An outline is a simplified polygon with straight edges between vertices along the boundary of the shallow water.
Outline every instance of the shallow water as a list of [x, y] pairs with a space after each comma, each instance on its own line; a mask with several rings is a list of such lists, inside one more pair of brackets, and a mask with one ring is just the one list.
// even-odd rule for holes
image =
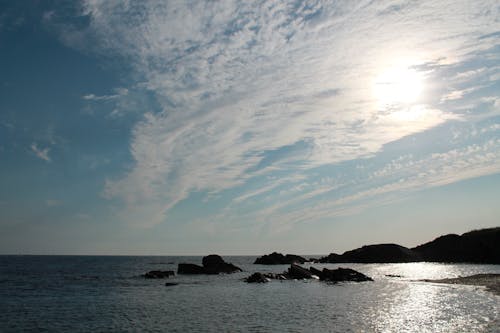
[[[265, 284], [246, 284], [241, 279], [256, 271], [283, 272], [288, 265], [271, 266], [253, 265], [254, 257], [224, 257], [226, 261], [231, 262], [242, 268], [245, 272], [228, 275], [208, 276], [177, 276], [163, 280], [146, 280], [139, 275], [151, 270], [175, 270], [179, 262], [201, 263], [201, 257], [113, 257], [73, 256], [0, 256], [0, 331], [132, 331], [185, 332], [500, 332], [500, 298], [481, 287], [427, 283], [414, 281], [418, 279], [439, 279], [483, 273], [500, 273], [500, 265], [482, 265], [418, 263], [402, 264], [313, 264], [319, 268], [351, 267], [373, 278], [375, 282], [331, 284], [317, 281], [275, 281]], [[164, 287], [166, 282], [179, 282], [178, 286]], [[403, 277], [386, 277], [387, 273]]]

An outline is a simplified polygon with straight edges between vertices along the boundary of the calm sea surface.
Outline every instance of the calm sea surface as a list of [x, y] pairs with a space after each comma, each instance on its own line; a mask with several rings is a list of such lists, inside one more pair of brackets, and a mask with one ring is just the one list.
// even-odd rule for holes
[[[283, 272], [288, 266], [264, 266], [251, 264], [256, 257], [223, 257], [227, 261], [240, 266], [245, 272], [230, 275], [208, 276], [177, 276], [164, 280], [146, 280], [139, 275], [151, 270], [176, 270], [178, 262], [201, 263], [201, 257], [159, 257], [53, 256], [0, 256], [0, 332], [37, 331], [63, 331], [78, 332], [99, 331], [224, 332], [500, 332], [500, 298], [480, 287], [425, 283], [412, 280], [455, 277], [481, 273], [500, 273], [500, 265], [459, 265], [424, 263], [404, 264], [313, 264], [319, 268], [350, 267], [374, 278], [375, 282], [332, 284], [315, 281], [275, 281], [265, 284], [246, 284], [241, 279], [256, 271]], [[176, 286], [166, 287], [165, 281], [180, 283]], [[386, 274], [402, 275], [402, 279], [387, 277]]]

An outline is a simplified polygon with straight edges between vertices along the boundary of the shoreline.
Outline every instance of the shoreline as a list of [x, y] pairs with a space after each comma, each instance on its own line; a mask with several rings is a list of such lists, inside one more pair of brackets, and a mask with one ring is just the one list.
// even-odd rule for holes
[[424, 279], [419, 281], [436, 283], [453, 284], [480, 286], [486, 287], [487, 290], [495, 294], [495, 295], [500, 296], [500, 274], [495, 274], [492, 273], [488, 274], [477, 274], [469, 276], [463, 277], [452, 278], [442, 279]]

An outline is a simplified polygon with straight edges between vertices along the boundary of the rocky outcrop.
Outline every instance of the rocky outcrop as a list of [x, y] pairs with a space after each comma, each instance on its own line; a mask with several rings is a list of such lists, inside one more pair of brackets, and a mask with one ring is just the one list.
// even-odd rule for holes
[[242, 270], [240, 268], [230, 263], [226, 263], [219, 255], [210, 255], [203, 258], [202, 261], [203, 266], [198, 265], [189, 263], [180, 263], [178, 266], [178, 274], [207, 274], [234, 273]]
[[260, 257], [255, 260], [254, 264], [273, 265], [287, 264], [298, 263], [302, 264], [306, 262], [308, 260], [298, 255], [288, 254], [284, 255], [280, 253], [274, 252], [273, 253]]
[[290, 269], [289, 267], [287, 276], [292, 279], [311, 279], [315, 277], [311, 271], [295, 264], [291, 264]]
[[364, 263], [394, 263], [413, 262], [421, 260], [420, 256], [415, 252], [405, 247], [395, 244], [378, 244], [374, 245], [362, 246], [361, 248], [346, 252], [341, 256], [343, 261], [343, 262]]
[[320, 262], [329, 263], [396, 263], [421, 261], [421, 258], [418, 253], [407, 248], [396, 244], [377, 244], [375, 245], [368, 245], [360, 248], [345, 252], [341, 255], [333, 253], [320, 259]]
[[318, 259], [318, 262], [323, 263], [338, 263], [342, 262], [342, 256], [338, 254], [334, 253], [330, 253], [328, 256], [322, 257]]
[[238, 267], [230, 263], [226, 263], [219, 255], [210, 255], [203, 258], [202, 263], [205, 270], [207, 274], [234, 273], [242, 270]]
[[146, 272], [148, 273], [144, 274], [144, 277], [148, 279], [156, 279], [167, 278], [175, 275], [174, 271], [163, 271], [153, 270], [155, 271]]
[[256, 272], [245, 279], [245, 282], [250, 283], [266, 283], [272, 280], [264, 274], [262, 273]]
[[373, 281], [373, 279], [359, 272], [349, 268], [339, 268], [331, 270], [324, 268], [320, 276], [320, 280], [334, 282], [342, 282], [347, 281], [356, 282]]
[[345, 252], [341, 255], [333, 253], [319, 259], [320, 263], [399, 263], [424, 261], [433, 262], [449, 262], [451, 263], [462, 262], [492, 264], [500, 264], [500, 227], [495, 228], [485, 229], [468, 232], [461, 235], [451, 234], [439, 237], [434, 240], [411, 249], [395, 244], [380, 244], [364, 246], [360, 248]]
[[274, 279], [286, 280], [295, 279], [317, 279], [330, 282], [339, 282], [350, 281], [355, 282], [374, 281], [371, 278], [357, 271], [347, 268], [340, 268], [332, 270], [324, 268], [322, 271], [312, 267], [308, 269], [295, 264], [291, 264], [290, 268], [282, 274], [271, 274], [255, 273], [245, 279], [246, 282], [253, 283], [264, 283]]
[[451, 234], [439, 237], [432, 241], [418, 246], [412, 249], [419, 254], [424, 261], [437, 262], [466, 262], [473, 263], [500, 264], [500, 227], [495, 228], [485, 229], [468, 232], [461, 235]]
[[207, 274], [204, 268], [204, 267], [195, 264], [187, 263], [179, 263], [177, 273], [180, 274]]

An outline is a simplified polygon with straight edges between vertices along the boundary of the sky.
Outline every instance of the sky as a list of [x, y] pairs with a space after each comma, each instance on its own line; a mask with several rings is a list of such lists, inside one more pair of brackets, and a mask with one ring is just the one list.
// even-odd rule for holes
[[262, 254], [274, 251], [305, 254], [339, 253], [367, 244], [390, 242], [412, 247], [441, 235], [500, 225], [500, 5], [498, 1], [229, 1], [0, 1], [0, 254], [104, 254], [119, 255]]

